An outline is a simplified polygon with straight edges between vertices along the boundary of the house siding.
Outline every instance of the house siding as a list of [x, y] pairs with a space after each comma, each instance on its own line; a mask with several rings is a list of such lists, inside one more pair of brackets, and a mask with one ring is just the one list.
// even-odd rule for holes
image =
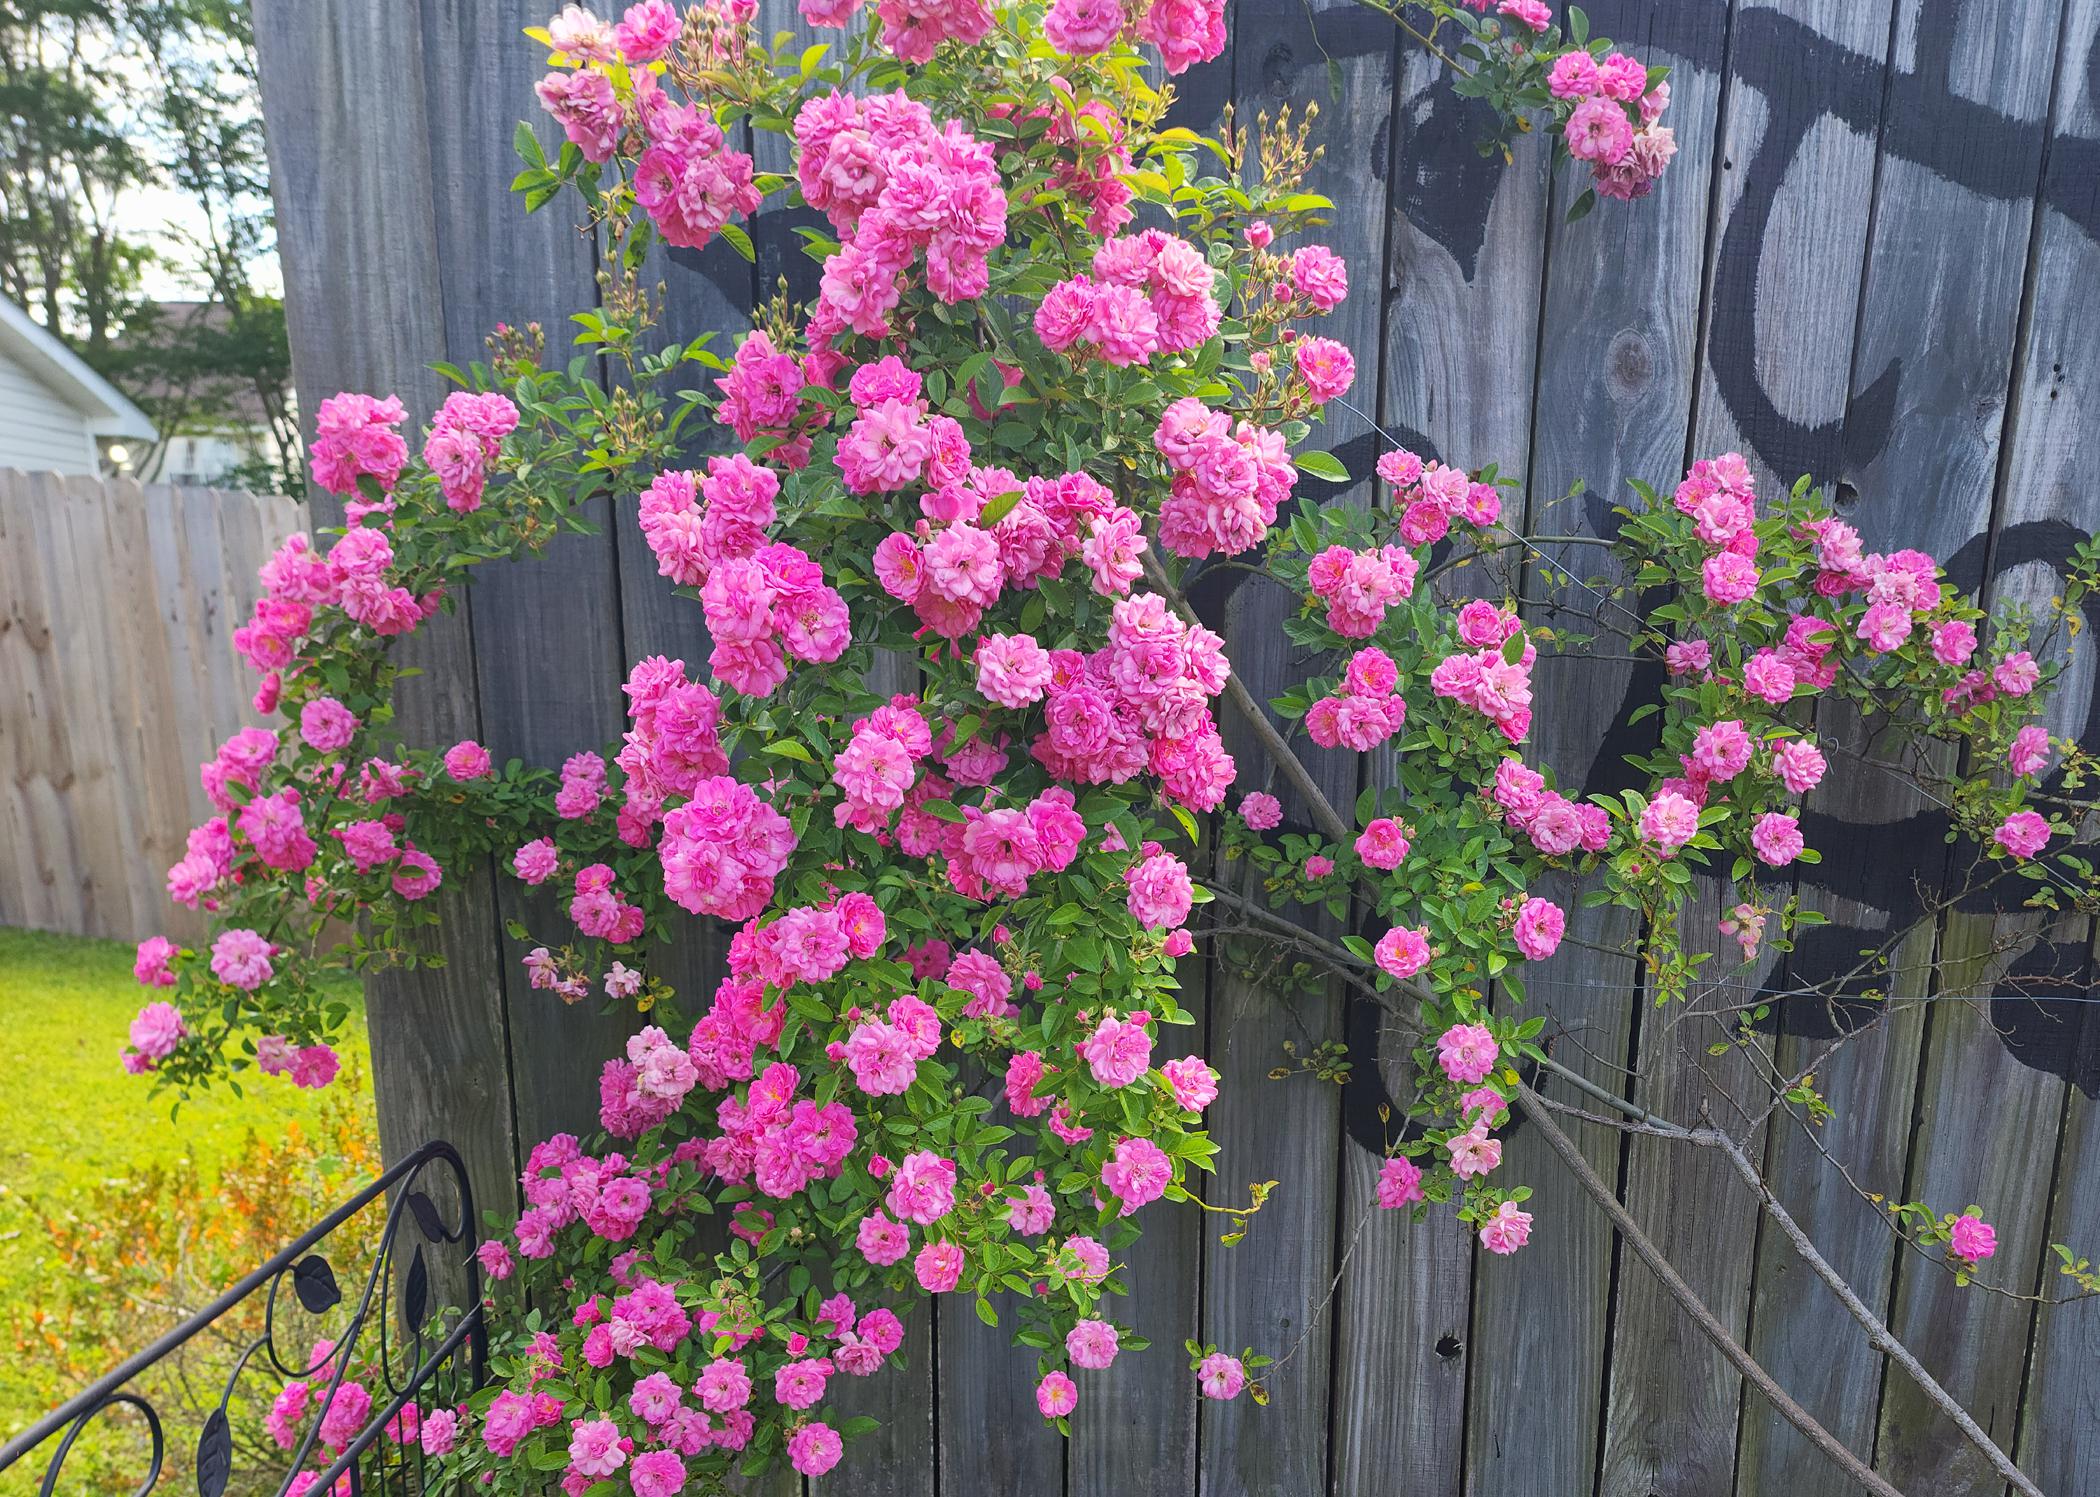
[[72, 474], [95, 473], [99, 466], [97, 450], [85, 416], [61, 399], [4, 350], [0, 350], [0, 466]]

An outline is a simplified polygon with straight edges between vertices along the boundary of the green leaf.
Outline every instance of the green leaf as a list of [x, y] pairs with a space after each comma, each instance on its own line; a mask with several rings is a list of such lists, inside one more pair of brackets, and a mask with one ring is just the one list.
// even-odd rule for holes
[[545, 168], [545, 160], [542, 147], [536, 133], [530, 123], [521, 120], [515, 127], [513, 139], [514, 153], [533, 167]]
[[1332, 482], [1345, 483], [1350, 481], [1350, 475], [1346, 467], [1330, 452], [1315, 450], [1296, 454], [1293, 461], [1301, 471]]
[[1579, 221], [1589, 215], [1597, 206], [1598, 196], [1594, 189], [1585, 189], [1570, 207], [1565, 217], [1565, 223], [1572, 224]]
[[764, 752], [808, 764], [813, 764], [814, 760], [807, 748], [797, 740], [783, 739], [765, 745]]
[[986, 503], [976, 522], [980, 528], [989, 529], [1009, 514], [1024, 495], [1022, 490], [1008, 490], [994, 497]]
[[748, 233], [738, 225], [725, 223], [720, 230], [721, 237], [726, 241], [749, 263], [755, 263], [755, 251]]

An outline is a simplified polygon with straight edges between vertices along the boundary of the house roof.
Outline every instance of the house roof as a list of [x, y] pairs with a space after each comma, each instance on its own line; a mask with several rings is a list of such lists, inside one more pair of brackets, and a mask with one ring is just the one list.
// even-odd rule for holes
[[0, 297], [0, 349], [85, 416], [88, 429], [95, 437], [122, 438], [151, 442], [157, 438], [156, 429], [140, 409], [13, 302]]

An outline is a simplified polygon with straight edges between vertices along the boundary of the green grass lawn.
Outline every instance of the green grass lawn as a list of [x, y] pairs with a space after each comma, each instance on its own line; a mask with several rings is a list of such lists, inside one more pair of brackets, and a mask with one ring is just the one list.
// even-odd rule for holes
[[[325, 1094], [298, 1089], [282, 1078], [260, 1078], [239, 1097], [223, 1087], [191, 1098], [171, 1120], [172, 1093], [151, 1098], [151, 1078], [127, 1076], [118, 1063], [130, 1020], [146, 997], [131, 975], [134, 949], [125, 944], [0, 928], [0, 1329], [10, 1308], [47, 1305], [54, 1265], [44, 1221], [84, 1203], [97, 1186], [150, 1168], [191, 1162], [208, 1189], [223, 1162], [238, 1157], [251, 1131], [265, 1138], [280, 1138], [291, 1123], [319, 1133]], [[13, 1347], [0, 1345], [0, 1434], [11, 1434], [53, 1399], [47, 1376], [20, 1364]], [[344, 985], [354, 1015], [343, 1036], [344, 1087], [370, 1075], [361, 999], [354, 984]], [[370, 1109], [369, 1081], [362, 1082], [361, 1106]], [[142, 1327], [141, 1343], [165, 1327]], [[17, 1472], [0, 1480], [4, 1492]]]
[[[151, 1078], [126, 1075], [119, 1063], [130, 1020], [148, 996], [132, 977], [133, 948], [127, 944], [0, 928], [0, 1107], [0, 1199], [28, 1197], [51, 1203], [100, 1179], [122, 1176], [143, 1165], [191, 1160], [209, 1177], [219, 1161], [238, 1148], [249, 1130], [280, 1130], [289, 1122], [311, 1125], [321, 1113], [319, 1096], [279, 1078], [259, 1078], [239, 1096], [222, 1087], [191, 1098], [171, 1120], [172, 1093], [150, 1099]], [[369, 1075], [361, 998], [354, 983], [344, 987], [354, 1012], [342, 1046], [345, 1064]]]

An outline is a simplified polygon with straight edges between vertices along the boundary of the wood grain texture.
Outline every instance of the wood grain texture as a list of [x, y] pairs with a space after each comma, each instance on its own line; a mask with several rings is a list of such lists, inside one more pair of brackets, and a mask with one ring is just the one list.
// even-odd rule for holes
[[[295, 378], [307, 420], [322, 398], [340, 389], [398, 393], [418, 413], [434, 409], [439, 395], [428, 338], [443, 326], [429, 126], [423, 89], [398, 82], [423, 75], [425, 43], [420, 12], [298, 0], [262, 0], [253, 11]], [[490, 872], [481, 867], [449, 869], [434, 944], [445, 968], [375, 976], [366, 988], [382, 1146], [391, 1160], [432, 1138], [450, 1139], [466, 1159], [478, 1202], [505, 1214], [516, 1207], [520, 1164], [501, 977], [503, 963]], [[464, 612], [433, 619], [405, 642], [401, 658], [423, 670], [399, 693], [399, 729], [425, 745], [482, 736], [470, 620]], [[369, 110], [364, 101], [384, 98], [389, 107]], [[338, 520], [340, 509], [325, 509], [316, 518]], [[514, 32], [487, 45], [511, 46]]]
[[[61, 802], [72, 825], [69, 893], [83, 911], [84, 928], [97, 935], [111, 932], [129, 915], [121, 864], [125, 848], [110, 681], [112, 667], [106, 663], [103, 689], [75, 698], [65, 726], [64, 755], [54, 779], [64, 786]], [[93, 588], [79, 586], [84, 566], [94, 565], [101, 526], [96, 511], [73, 491], [70, 480], [48, 473], [34, 478], [35, 502], [49, 509], [52, 520], [37, 538], [53, 638], [87, 650], [94, 659], [111, 662], [106, 612]]]
[[[1392, 122], [1383, 348], [1378, 394], [1382, 425], [1393, 441], [1470, 469], [1492, 462], [1520, 474], [1530, 451], [1529, 384], [1534, 362], [1548, 185], [1541, 142], [1530, 140], [1481, 194], [1479, 156], [1452, 149], [1458, 132], [1479, 126], [1480, 114], [1456, 99], [1443, 66], [1403, 42]], [[1380, 1160], [1352, 1137], [1344, 1143], [1341, 1239], [1346, 1259], [1336, 1311], [1333, 1491], [1456, 1493], [1467, 1478], [1466, 1415], [1476, 1327], [1468, 1323], [1476, 1255], [1471, 1233], [1439, 1211], [1418, 1222], [1377, 1211], [1375, 1185]], [[1405, 1100], [1411, 1083], [1411, 1043], [1391, 1031], [1376, 1052], [1388, 1093]], [[1368, 773], [1374, 783], [1392, 783], [1393, 765], [1374, 761]], [[1463, 591], [1483, 591], [1485, 581], [1472, 569], [1457, 575]], [[1356, 1025], [1377, 1021], [1362, 999]], [[1370, 1058], [1359, 1049], [1352, 1063], [1366, 1067]]]
[[262, 721], [250, 704], [254, 673], [235, 656], [230, 637], [260, 590], [253, 571], [298, 519], [298, 506], [230, 491], [141, 486], [133, 480], [0, 471], [8, 563], [0, 575], [0, 703], [0, 824], [8, 832], [0, 866], [0, 923], [135, 941], [157, 933], [194, 941], [208, 928], [204, 916], [171, 904], [164, 887], [165, 869], [182, 855], [188, 830], [211, 814], [196, 769], [237, 728]]
[[[146, 849], [139, 844], [143, 831], [155, 824], [161, 788], [145, 755], [145, 697], [155, 673], [165, 678], [165, 660], [150, 660], [160, 632], [147, 639], [152, 607], [151, 591], [126, 586], [116, 598], [94, 585], [92, 571], [75, 583], [97, 605], [99, 642], [108, 653], [98, 688], [111, 718], [112, 786], [119, 806], [122, 863], [110, 870], [107, 891], [123, 922], [112, 934], [121, 936], [164, 895]], [[142, 568], [143, 537], [133, 522], [141, 499], [136, 483], [105, 484], [98, 478], [79, 474], [68, 481], [70, 508], [90, 523], [75, 533], [89, 548], [84, 561], [104, 569], [104, 576], [132, 577]]]
[[[2016, 1025], [2027, 1032], [2067, 1023], [2072, 1016], [2015, 995], [2023, 983], [2007, 975], [2019, 944], [2032, 935], [2085, 948], [2089, 929], [2083, 920], [2054, 922], [2020, 911], [2018, 891], [1999, 901], [1999, 915], [1961, 913], [1948, 918], [1939, 942], [1950, 994], [1984, 995], [1976, 1001], [1935, 1004], [1927, 1037], [1911, 1176], [1905, 1194], [1946, 1212], [1977, 1204], [2000, 1231], [1988, 1278], [2029, 1292], [2041, 1278], [2049, 1202], [2065, 1096], [2064, 1080], [2024, 1063], [2008, 1038]], [[1899, 1268], [1892, 1328], [2002, 1444], [2014, 1438], [2032, 1319], [2027, 1307], [2000, 1297], [1959, 1292], [1941, 1266], [1907, 1257]], [[2090, 530], [2100, 517], [2088, 487], [2068, 480], [2060, 402], [2017, 390], [1995, 529], [2009, 535], [2028, 525], [2066, 524]], [[1891, 1378], [1881, 1408], [1877, 1465], [1900, 1483], [1971, 1485], [1985, 1475], [1977, 1456], [1908, 1385]], [[2063, 272], [2063, 240], [2052, 249], [2045, 214], [2027, 322], [2025, 368], [2062, 335], [2057, 328], [2084, 305], [2090, 286], [2054, 279]], [[2061, 584], [2050, 567], [2025, 564], [1984, 579], [1986, 601], [2041, 608]], [[2050, 715], [2052, 733], [2076, 736], [2087, 724], [2076, 711], [2091, 690], [2090, 665], [2078, 665], [2066, 680], [2072, 690]], [[2071, 80], [2058, 109], [2089, 112], [2081, 80]], [[2092, 36], [2089, 7], [2066, 30]], [[2032, 1411], [2047, 1429], [2051, 1409]]]
[[[1941, 934], [1941, 958], [1948, 972], [1947, 999], [1933, 1006], [1920, 1089], [1912, 1172], [1905, 1194], [1947, 1212], [1978, 1206], [1999, 1231], [1989, 1278], [2023, 1293], [2031, 1291], [2041, 1256], [2063, 1099], [2063, 1082], [2024, 1067], [1999, 1040], [1993, 1021], [2005, 1018], [2000, 993], [2009, 962], [1992, 948], [2009, 930], [2004, 919], [1954, 915]], [[1933, 1254], [1906, 1254], [1898, 1265], [1890, 1329], [2002, 1447], [2013, 1442], [2030, 1325], [2028, 1305], [1956, 1286], [1951, 1271]], [[1998, 1483], [1980, 1457], [1911, 1383], [1891, 1372], [1881, 1406], [1874, 1466], [1905, 1491], [1996, 1491]], [[2029, 920], [2027, 931], [2041, 934], [2041, 922]]]
[[8, 542], [0, 551], [0, 573], [6, 580], [4, 631], [0, 631], [0, 679], [19, 718], [0, 739], [0, 763], [6, 766], [7, 858], [11, 869], [10, 922], [51, 928], [61, 920], [60, 911], [80, 911], [69, 820], [64, 809], [66, 749], [64, 717], [57, 707], [64, 700], [45, 568], [38, 542], [45, 481], [12, 473], [0, 488], [0, 533]]
[[[1682, 153], [1654, 194], [1633, 213], [1604, 210], [1551, 231], [1536, 400], [1541, 413], [1528, 487], [1531, 525], [1552, 533], [1610, 534], [1628, 477], [1668, 484], [1685, 463], [1697, 362], [1699, 309], [1714, 191], [1711, 154]], [[1680, 1317], [1653, 1279], [1633, 1264], [1619, 1267], [1609, 1328], [1599, 1335], [1615, 1257], [1593, 1214], [1542, 1159], [1530, 1173], [1560, 1195], [1548, 1220], [1563, 1234], [1574, 1282], [1547, 1310], [1557, 1324], [1531, 1331], [1550, 1368], [1533, 1368], [1538, 1384], [1599, 1392], [1605, 1400], [1601, 1448], [1593, 1395], [1521, 1402], [1479, 1428], [1509, 1458], [1501, 1479], [1521, 1491], [1524, 1454], [1535, 1442], [1557, 1469], [1579, 1472], [1585, 1454], [1596, 1461], [1601, 1491], [1704, 1490], [1731, 1465], [1735, 1409], [1734, 1378]], [[1649, 1028], [1684, 1019], [1647, 1006], [1631, 961], [1576, 949], [1541, 971], [1532, 999], [1567, 1036], [1564, 1059], [1580, 1054], [1610, 1086], [1636, 1023], [1642, 1031], [1634, 1095], [1665, 1116], [1692, 1116], [1707, 1093], [1701, 1070], [1706, 1033], [1692, 1046], [1652, 1039]], [[1716, 66], [1732, 20], [1726, 4], [1667, 11], [1628, 5], [1592, 15], [1598, 29], [1636, 56], [1673, 65], [1670, 121], [1682, 140], [1713, 139], [1724, 83]], [[1539, 753], [1571, 782], [1606, 787], [1623, 782], [1614, 758], [1645, 741], [1615, 729], [1624, 696], [1654, 689], [1619, 663], [1573, 660], [1539, 674], [1538, 722], [1570, 722], [1565, 738], [1545, 729]], [[1671, 1260], [1714, 1298], [1723, 1320], [1741, 1320], [1741, 1295], [1700, 1272], [1743, 1222], [1722, 1212], [1696, 1226], [1668, 1203], [1689, 1198], [1680, 1172], [1697, 1163], [1636, 1142], [1623, 1158], [1626, 1204], [1660, 1237]], [[1595, 555], [1571, 548], [1529, 568], [1527, 590], [1543, 587], [1553, 566], [1586, 578], [1600, 571]], [[1623, 921], [1574, 920], [1577, 935], [1623, 950], [1635, 933]], [[1607, 640], [1632, 622], [1626, 612], [1604, 607], [1596, 622], [1547, 620]], [[1575, 1372], [1583, 1363], [1610, 1367], [1604, 1386]], [[1579, 476], [1590, 492], [1572, 503], [1561, 498]], [[1580, 184], [1572, 181], [1556, 190], [1555, 205], [1566, 204]], [[1584, 1141], [1614, 1165], [1609, 1139]]]
[[[2100, 1433], [2088, 1413], [2100, 1404], [2100, 1304], [2088, 1299], [2040, 1310], [2023, 1397], [2016, 1461], [2046, 1493], [2076, 1493], [2100, 1465]], [[2081, 1257], [2091, 1258], [2090, 1245], [2100, 1240], [2100, 1109], [2086, 1093], [2074, 1090], [2069, 1096], [2062, 1153], [2046, 1241], [2066, 1243]], [[2037, 1285], [2041, 1293], [2051, 1297], [2078, 1292], [2070, 1280], [2061, 1277], [2055, 1253], [2045, 1250]]]
[[[1951, 179], [1884, 150], [1878, 167], [1852, 360], [1851, 403], [1838, 471], [1846, 516], [1871, 550], [1914, 546], [1946, 558], [1989, 531], [2001, 454], [2000, 434], [2020, 318], [2021, 282], [2004, 268], [2026, 263], [2032, 208], [2025, 199], [1981, 200]], [[1798, 1122], [1777, 1128], [1766, 1167], [1797, 1219], [1871, 1306], [1885, 1314], [1896, 1254], [1886, 1221], [1821, 1156], [1827, 1149], [1870, 1191], [1900, 1188], [1924, 1018], [1915, 1010], [1875, 1026], [1820, 1067], [1816, 1080], [1838, 1111], [1814, 1141]], [[1809, 981], [1822, 982], [1831, 959], [1871, 945], [1915, 907], [1913, 878], [1937, 884], [1951, 867], [1938, 837], [1913, 831], [1937, 808], [1895, 776], [1857, 756], [1877, 752], [1857, 718], [1824, 705], [1816, 714], [1818, 736], [1837, 753], [1810, 810], [1867, 836], [1818, 835], [1827, 860], [1800, 876], [1804, 903], [1828, 914], [1837, 929], [1806, 942]], [[1854, 1450], [1870, 1449], [1883, 1359], [1857, 1335], [1830, 1336], [1831, 1301], [1784, 1245], [1773, 1242], [1759, 1260], [1752, 1350]], [[2036, 119], [2045, 111], [2055, 64], [2055, 5], [1973, 6], [1967, 14], [1974, 95], [2013, 118]], [[1752, 1491], [1761, 1483], [1835, 1497], [1850, 1485], [1790, 1427], [1766, 1420], [1745, 1425], [1738, 1485]], [[1897, 1001], [1926, 998], [1934, 928], [1919, 921], [1896, 951], [1891, 973], [1866, 976], [1854, 988], [1880, 987]], [[1811, 1064], [1833, 1026], [1809, 1018], [1777, 1047], [1780, 1066], [1791, 1074]], [[1909, 73], [1932, 66], [1914, 52], [1924, 6], [1903, 0], [1892, 33]], [[2013, 179], [2039, 180], [2040, 135], [2015, 152], [1998, 151], [1990, 166]], [[1875, 391], [1897, 390], [1884, 440]], [[1951, 124], [1938, 135], [1956, 153], [1975, 150]], [[1888, 844], [1900, 838], [1907, 855], [1890, 858]], [[1899, 110], [1906, 82], [1890, 83]]]
[[[1721, 120], [1710, 296], [1728, 310], [1703, 328], [1697, 457], [1738, 449], [1750, 458], [1760, 487], [1781, 494], [1804, 471], [1826, 480], [1839, 468], [1879, 151], [1881, 105], [1892, 10], [1891, 0], [1741, 0]], [[1855, 106], [1842, 114], [1824, 107], [1840, 91]], [[1804, 54], [1802, 39], [1830, 44]]]
[[[423, 9], [424, 69], [444, 341], [426, 355], [460, 362], [483, 355], [482, 341], [499, 322], [545, 326], [551, 364], [568, 361], [569, 312], [595, 302], [596, 247], [563, 210], [525, 217], [506, 187], [517, 166], [511, 143], [516, 122], [530, 118], [545, 144], [560, 134], [541, 114], [530, 92], [545, 63], [519, 33], [546, 19], [538, 0], [483, 0], [471, 6], [428, 0]], [[468, 603], [474, 621], [476, 682], [484, 742], [500, 763], [512, 757], [547, 766], [617, 739], [625, 724], [618, 682], [624, 678], [611, 506], [601, 498], [583, 507], [594, 534], [560, 536], [537, 558], [485, 569], [474, 579]], [[597, 1125], [598, 1075], [577, 1056], [609, 1057], [641, 1022], [631, 1011], [605, 1015], [596, 1000], [565, 1006], [529, 989], [520, 964], [529, 945], [507, 941], [503, 983], [509, 1014], [513, 1092], [519, 1137], [528, 1144], [557, 1132], [587, 1133]], [[530, 899], [498, 866], [498, 918], [522, 917], [535, 929], [559, 928], [547, 901]]]
[[[1013, 1295], [1002, 1293], [992, 1299], [1001, 1324], [989, 1327], [979, 1319], [967, 1294], [941, 1296], [935, 1304], [938, 1490], [986, 1493], [986, 1497], [1053, 1497], [1064, 1490], [1067, 1443], [1041, 1415], [1034, 1402], [1035, 1357], [1010, 1345], [1018, 1308]], [[1090, 1375], [1078, 1380], [1082, 1401], [1093, 1391]]]
[[[2093, 527], [2091, 485], [2080, 477], [2100, 458], [2100, 436], [2088, 414], [2100, 397], [2100, 345], [2091, 330], [2100, 324], [2100, 245], [2079, 225], [2100, 219], [2100, 174], [2078, 168], [2068, 147], [2074, 138], [2100, 139], [2100, 83], [2088, 61], [2100, 52], [2100, 2], [2066, 0], [2044, 209], [2038, 216], [2031, 305], [2008, 420], [2007, 494], [2041, 500], [2075, 524]], [[2045, 1492], [2077, 1492], [2100, 1466], [2100, 1378], [2100, 1302], [2089, 1300], [2039, 1313], [2034, 1334], [2016, 1457]], [[2046, 1238], [2091, 1259], [2100, 1253], [2100, 1109], [2094, 1095], [2100, 1029], [2090, 1002], [2064, 1006], [2062, 1042], [2079, 1082], [2069, 1089]], [[2073, 678], [2071, 698], [2088, 706], [2052, 727], [2082, 737], [2089, 752], [2095, 747], [2090, 707], [2094, 691], [2089, 662]], [[2053, 1253], [2045, 1250], [2036, 1285], [2044, 1295], [2069, 1292]], [[2088, 966], [2082, 998], [2096, 996], [2096, 968]]]
[[[1561, 221], [1585, 179], [1576, 171], [1555, 182], [1547, 244], [1535, 389], [1534, 441], [1524, 489], [1528, 527], [1543, 534], [1611, 535], [1629, 477], [1667, 484], [1682, 467], [1695, 378], [1700, 286], [1712, 205], [1711, 154], [1683, 151], [1650, 198], [1632, 206], [1607, 203], [1574, 225]], [[1659, 1289], [1635, 1264], [1618, 1270], [1610, 1230], [1542, 1144], [1519, 1128], [1511, 1136], [1504, 1167], [1531, 1185], [1552, 1288], [1534, 1301], [1520, 1264], [1480, 1262], [1472, 1342], [1483, 1359], [1491, 1346], [1511, 1346], [1522, 1372], [1509, 1375], [1476, 1360], [1475, 1397], [1469, 1409], [1469, 1477], [1485, 1492], [1525, 1493], [1546, 1485], [1577, 1491], [1604, 1462], [1603, 1491], [1615, 1491], [1641, 1463], [1616, 1441], [1629, 1427], [1669, 1420], [1681, 1368], [1665, 1360], [1676, 1347], [1643, 1347], [1637, 1321], [1626, 1318], [1629, 1304], [1654, 1308]], [[1625, 917], [1571, 908], [1570, 935], [1603, 951], [1571, 944], [1526, 977], [1529, 1010], [1546, 1015], [1555, 1055], [1614, 1091], [1646, 1090], [1626, 1077], [1631, 1033], [1646, 1006], [1631, 949], [1639, 933]], [[1621, 727], [1628, 693], [1653, 689], [1623, 663], [1573, 654], [1535, 673], [1535, 759], [1564, 785], [1608, 789], [1625, 782], [1618, 758], [1647, 740]], [[1669, 115], [1681, 141], [1713, 138], [1723, 85], [1716, 66], [1730, 19], [1725, 3], [1655, 9], [1630, 5], [1588, 8], [1596, 30], [1645, 60], [1673, 67]], [[1552, 547], [1525, 567], [1526, 619], [1535, 628], [1594, 636], [1596, 655], [1613, 655], [1639, 606], [1607, 605], [1568, 577], [1608, 590], [1618, 579], [1595, 547]], [[1578, 1139], [1607, 1180], [1621, 1175], [1619, 1139], [1584, 1128]], [[1548, 612], [1538, 602], [1549, 590], [1573, 595], [1591, 618]], [[1599, 1452], [1600, 1405], [1612, 1400]], [[1578, 478], [1589, 485], [1584, 496], [1566, 498]], [[1651, 1209], [1628, 1202], [1653, 1227]]]
[[49, 649], [48, 632], [43, 626], [40, 585], [32, 614], [33, 552], [27, 540], [33, 514], [16, 494], [12, 470], [0, 476], [0, 701], [10, 704], [10, 731], [0, 734], [0, 921], [25, 926], [43, 912], [45, 888], [33, 850], [26, 792], [32, 758], [27, 746], [33, 685], [40, 675], [38, 656]]
[[[1265, 1079], [1291, 1042], [1302, 1056], [1342, 1034], [1340, 995], [1332, 990], [1287, 995], [1262, 990], [1232, 961], [1214, 966], [1210, 997], [1210, 1061], [1220, 1074], [1220, 1097], [1208, 1114], [1218, 1154], [1215, 1202], [1244, 1200], [1250, 1183], [1277, 1181], [1279, 1188], [1240, 1244], [1228, 1247], [1205, 1235], [1201, 1341], [1237, 1353], [1250, 1346], [1281, 1360], [1264, 1376], [1270, 1402], [1264, 1410], [1243, 1399], [1200, 1408], [1197, 1489], [1206, 1496], [1320, 1490], [1329, 1480], [1329, 1425], [1333, 1380], [1331, 1315], [1342, 1139], [1339, 1090], [1307, 1074], [1279, 1084]], [[1289, 105], [1298, 119], [1316, 102], [1328, 123], [1313, 136], [1334, 158], [1321, 185], [1362, 180], [1362, 157], [1343, 143], [1370, 130], [1373, 148], [1385, 137], [1383, 111], [1372, 127], [1329, 93], [1329, 57], [1358, 83], [1391, 94], [1393, 50], [1381, 19], [1332, 8], [1240, 6], [1235, 13], [1230, 55], [1233, 100], [1243, 128]], [[1236, 673], [1264, 703], [1307, 670], [1279, 629], [1287, 603], [1276, 589], [1253, 587], [1233, 591], [1209, 623], [1223, 634]], [[1363, 210], [1383, 196], [1373, 186], [1340, 193], [1335, 224], [1306, 234], [1306, 242], [1328, 242], [1350, 262], [1358, 287], [1382, 285], [1383, 235]], [[1320, 329], [1352, 347], [1365, 368], [1380, 344], [1377, 301], [1359, 289]], [[1312, 750], [1300, 737], [1300, 748], [1329, 801], [1348, 813], [1360, 786], [1354, 758]], [[1371, 485], [1336, 486], [1301, 477], [1299, 500], [1369, 503]], [[1226, 722], [1226, 741], [1250, 778], [1266, 772], [1260, 753], [1239, 723]], [[1344, 434], [1366, 430], [1361, 417], [1332, 407], [1321, 445], [1349, 450]], [[1367, 475], [1375, 447], [1369, 442], [1351, 472]], [[1287, 796], [1285, 815], [1303, 824], [1308, 814]]]

